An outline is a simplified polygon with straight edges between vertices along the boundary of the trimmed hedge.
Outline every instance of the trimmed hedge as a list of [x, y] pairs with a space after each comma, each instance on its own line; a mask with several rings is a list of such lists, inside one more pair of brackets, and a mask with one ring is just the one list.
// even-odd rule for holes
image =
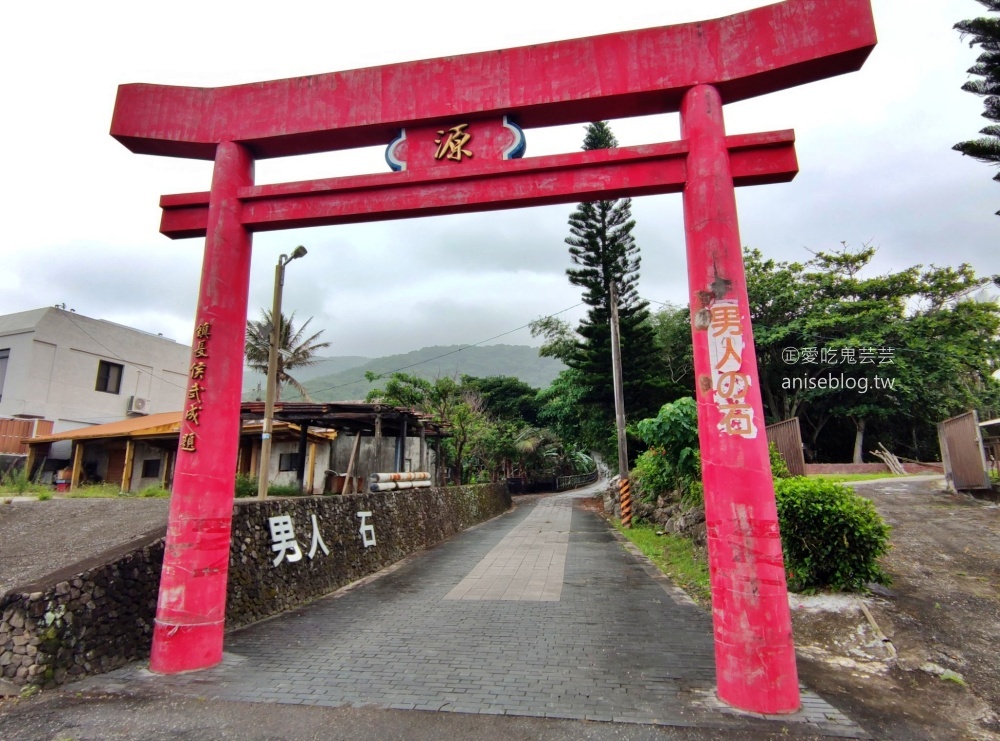
[[827, 588], [845, 591], [864, 591], [869, 582], [888, 584], [889, 580], [877, 560], [888, 552], [890, 527], [884, 522], [872, 503], [845, 486], [830, 481], [796, 477], [774, 481], [781, 536], [789, 587], [795, 592]]

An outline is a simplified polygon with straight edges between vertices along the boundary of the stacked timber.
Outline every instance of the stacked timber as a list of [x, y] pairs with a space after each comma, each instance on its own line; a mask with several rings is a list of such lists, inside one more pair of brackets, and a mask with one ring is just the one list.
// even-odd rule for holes
[[375, 492], [416, 488], [427, 488], [432, 486], [429, 472], [399, 472], [397, 473], [375, 473], [370, 475], [370, 491]]

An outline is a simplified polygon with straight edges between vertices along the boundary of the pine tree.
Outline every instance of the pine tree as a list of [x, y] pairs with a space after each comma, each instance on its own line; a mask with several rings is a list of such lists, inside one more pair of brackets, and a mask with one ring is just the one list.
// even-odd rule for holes
[[[632, 233], [635, 226], [631, 213], [631, 199], [580, 203], [569, 219], [571, 236], [566, 238], [574, 268], [566, 269], [570, 282], [584, 289], [583, 301], [591, 307], [577, 329], [580, 339], [567, 361], [568, 365], [580, 372], [585, 389], [584, 401], [598, 405], [609, 419], [614, 419], [614, 401], [610, 321], [612, 284], [615, 288], [619, 313], [624, 396], [627, 417], [635, 420], [654, 415], [665, 400], [662, 381], [658, 376], [658, 350], [647, 302], [640, 298], [637, 291], [640, 263], [639, 248]], [[607, 122], [595, 122], [587, 127], [583, 150], [616, 148], [618, 144]]]
[[[983, 117], [1000, 123], [1000, 18], [981, 17], [956, 23], [954, 27], [963, 37], [971, 36], [969, 47], [979, 45], [984, 50], [968, 73], [980, 78], [970, 80], [962, 86], [963, 90], [985, 97]], [[992, 124], [979, 131], [984, 137], [956, 144], [953, 148], [980, 161], [1000, 166], [1000, 125]], [[976, 0], [992, 12], [1000, 13], [1000, 0]], [[1000, 182], [1000, 172], [993, 179]]]

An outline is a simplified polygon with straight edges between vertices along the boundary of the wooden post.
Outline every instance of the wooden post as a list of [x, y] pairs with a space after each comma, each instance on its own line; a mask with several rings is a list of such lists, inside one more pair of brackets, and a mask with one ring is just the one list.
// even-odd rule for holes
[[360, 429], [356, 434], [353, 442], [348, 464], [344, 485], [341, 494], [348, 494], [348, 487], [352, 488], [350, 493], [357, 493], [354, 481], [354, 473], [355, 465], [359, 452], [362, 435]]
[[121, 485], [121, 491], [126, 492], [130, 491], [133, 468], [135, 448], [135, 443], [130, 437], [126, 442], [125, 460], [123, 469]]
[[71, 481], [70, 486], [70, 491], [75, 490], [79, 487], [82, 468], [84, 445], [82, 441], [74, 442], [73, 449], [73, 457]]
[[308, 435], [308, 423], [303, 423], [300, 428], [296, 472], [296, 479], [298, 488], [301, 492], [304, 490]]
[[161, 477], [161, 486], [165, 489], [169, 489], [172, 484], [172, 478], [170, 474], [173, 463], [174, 455], [173, 451], [167, 450], [164, 460], [164, 465]]
[[36, 457], [36, 446], [32, 445], [28, 445], [27, 457], [25, 463], [25, 470], [28, 478], [32, 479], [33, 468]]
[[251, 475], [259, 477], [260, 475], [259, 467], [261, 458], [259, 454], [261, 441], [258, 439], [252, 439], [251, 443], [249, 471]]
[[315, 464], [317, 444], [314, 441], [309, 444], [309, 451], [307, 467], [307, 480], [306, 489], [307, 493], [312, 494], [314, 493], [315, 470]]
[[367, 473], [369, 474], [373, 473], [380, 472], [381, 460], [382, 436], [382, 415], [377, 413], [375, 417], [374, 442], [373, 447], [373, 462], [371, 468]]
[[418, 471], [423, 472], [427, 470], [427, 457], [426, 434], [425, 424], [420, 423], [419, 428], [419, 458]]

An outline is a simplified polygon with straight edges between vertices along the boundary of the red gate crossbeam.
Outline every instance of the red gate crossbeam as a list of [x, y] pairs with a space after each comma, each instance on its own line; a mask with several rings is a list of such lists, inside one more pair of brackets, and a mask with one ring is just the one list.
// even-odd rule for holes
[[[478, 164], [466, 163], [459, 173], [454, 168], [356, 176], [301, 182], [244, 187], [238, 190], [242, 224], [252, 232], [512, 208], [521, 203], [534, 206], [631, 196], [682, 192], [686, 182], [687, 142], [675, 142]], [[726, 137], [736, 186], [789, 182], [798, 171], [792, 130]], [[161, 233], [172, 238], [205, 237], [208, 216], [209, 192], [161, 196]]]
[[726, 104], [860, 69], [877, 41], [869, 0], [790, 0], [718, 19], [487, 52], [211, 89], [131, 83], [119, 87], [110, 133], [133, 152], [213, 160], [220, 142], [235, 142], [247, 148], [256, 159], [387, 144], [404, 128], [490, 119], [511, 113], [523, 129], [678, 111], [684, 93], [699, 84], [713, 84]]

